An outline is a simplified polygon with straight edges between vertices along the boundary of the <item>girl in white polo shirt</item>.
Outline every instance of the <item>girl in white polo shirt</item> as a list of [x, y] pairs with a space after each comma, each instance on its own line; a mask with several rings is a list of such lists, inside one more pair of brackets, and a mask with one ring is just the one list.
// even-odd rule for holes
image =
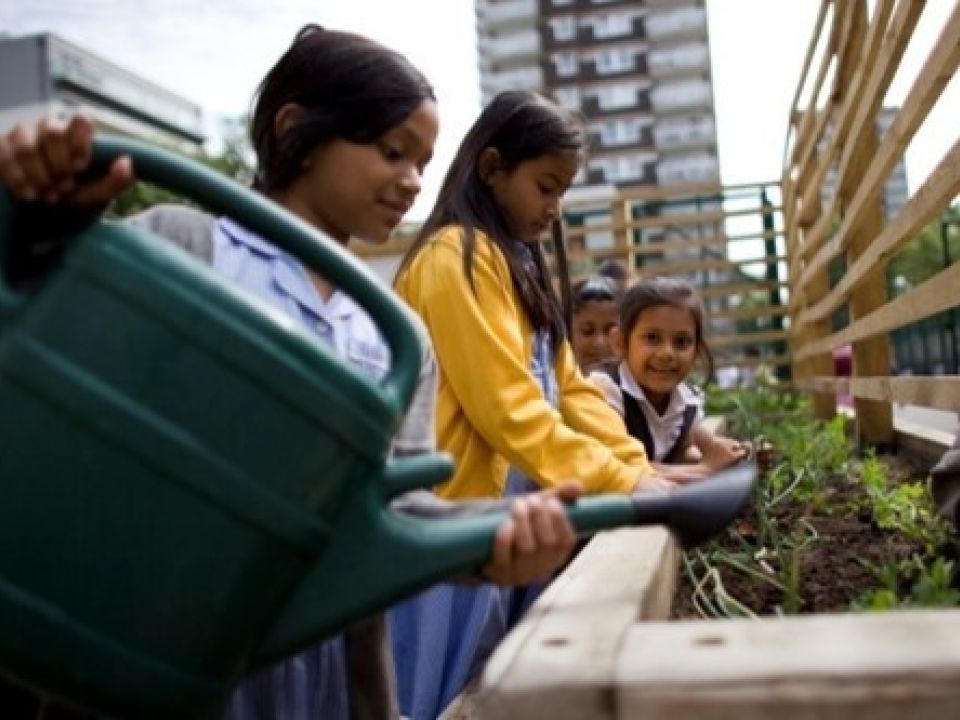
[[[655, 469], [661, 465], [687, 463], [682, 474], [692, 480], [717, 471], [744, 457], [748, 448], [744, 443], [716, 436], [703, 426], [703, 394], [686, 380], [698, 359], [703, 363], [706, 377], [712, 376], [712, 355], [704, 337], [704, 313], [699, 296], [689, 282], [657, 276], [641, 280], [628, 290], [621, 301], [618, 327], [610, 334], [611, 345], [619, 358], [590, 373], [590, 379], [602, 389], [609, 403], [623, 416], [629, 432], [643, 443]], [[671, 467], [670, 478], [677, 478], [677, 467]]]

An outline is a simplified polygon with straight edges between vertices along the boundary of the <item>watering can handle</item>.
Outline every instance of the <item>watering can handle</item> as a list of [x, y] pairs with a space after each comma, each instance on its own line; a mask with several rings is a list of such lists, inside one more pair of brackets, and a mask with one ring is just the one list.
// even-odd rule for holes
[[[410, 320], [410, 312], [372, 272], [337, 243], [267, 199], [209, 168], [177, 154], [132, 139], [100, 136], [93, 140], [93, 168], [105, 168], [116, 156], [127, 155], [131, 157], [137, 177], [173, 191], [216, 213], [227, 215], [248, 229], [266, 238], [298, 259], [349, 295], [368, 311], [390, 346], [392, 360], [390, 369], [379, 385], [387, 401], [400, 415], [408, 407], [417, 383], [422, 360], [422, 348]], [[5, 282], [5, 263], [9, 242], [9, 227], [14, 207], [8, 194], [0, 188], [0, 322], [23, 300]]]
[[333, 240], [262, 196], [211, 169], [172, 153], [140, 142], [112, 137], [101, 137], [94, 140], [94, 163], [105, 165], [120, 154], [131, 156], [137, 177], [174, 191], [217, 213], [227, 215], [251, 231], [269, 240], [301, 261], [351, 297], [367, 310], [384, 336], [391, 350], [391, 367], [379, 385], [388, 401], [401, 415], [410, 404], [418, 379], [422, 360], [422, 350], [409, 316], [410, 311], [399, 301], [374, 273]]

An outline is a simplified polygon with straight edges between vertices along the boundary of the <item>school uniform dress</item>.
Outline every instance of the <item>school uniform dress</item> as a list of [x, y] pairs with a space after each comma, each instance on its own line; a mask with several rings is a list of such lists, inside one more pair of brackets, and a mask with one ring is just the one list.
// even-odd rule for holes
[[[437, 438], [440, 449], [452, 453], [457, 462], [455, 474], [436, 491], [445, 498], [508, 497], [555, 485], [573, 477], [581, 480], [588, 492], [623, 491], [632, 488], [641, 472], [650, 470], [642, 446], [627, 434], [622, 421], [606, 404], [599, 392], [581, 377], [566, 340], [556, 350], [548, 333], [534, 330], [514, 291], [505, 257], [483, 234], [478, 232], [473, 289], [464, 274], [460, 229], [448, 228], [435, 235], [396, 284], [398, 293], [407, 300], [427, 325], [440, 367], [437, 410]], [[389, 612], [401, 712], [414, 720], [434, 719], [480, 671], [488, 656], [543, 588], [543, 584], [522, 588], [436, 586]]]
[[685, 382], [678, 384], [671, 393], [666, 410], [661, 414], [653, 407], [625, 361], [621, 361], [590, 373], [589, 380], [599, 387], [610, 404], [624, 419], [629, 432], [643, 443], [649, 456], [653, 461], [667, 463], [681, 462], [692, 428], [704, 418], [703, 394]]

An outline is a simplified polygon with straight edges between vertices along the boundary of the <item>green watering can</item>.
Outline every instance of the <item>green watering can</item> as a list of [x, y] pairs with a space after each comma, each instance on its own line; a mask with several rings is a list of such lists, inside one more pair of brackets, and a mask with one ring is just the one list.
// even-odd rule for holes
[[[0, 673], [74, 704], [120, 718], [203, 718], [214, 713], [242, 677], [440, 580], [485, 563], [502, 513], [441, 520], [407, 516], [389, 510], [388, 500], [409, 489], [432, 486], [450, 475], [451, 461], [440, 455], [387, 461], [390, 440], [413, 395], [422, 352], [407, 310], [371, 272], [334, 243], [268, 201], [198, 164], [131, 140], [99, 139], [94, 154], [101, 166], [119, 154], [130, 154], [139, 177], [174, 190], [272, 240], [356, 299], [374, 318], [391, 347], [391, 368], [377, 384], [345, 367], [319, 342], [182, 251], [127, 225], [100, 221], [72, 240], [61, 264], [30, 290], [15, 290], [7, 272], [16, 204], [0, 192]], [[748, 497], [756, 471], [746, 464], [703, 483], [666, 494], [592, 497], [569, 508], [581, 533], [625, 524], [666, 523], [689, 545], [722, 529]]]

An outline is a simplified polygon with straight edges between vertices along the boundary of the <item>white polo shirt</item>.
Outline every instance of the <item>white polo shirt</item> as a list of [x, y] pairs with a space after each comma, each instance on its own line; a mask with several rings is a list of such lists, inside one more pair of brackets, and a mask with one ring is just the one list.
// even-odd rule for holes
[[666, 410], [662, 415], [657, 412], [635, 379], [625, 360], [618, 367], [620, 379], [619, 385], [606, 373], [598, 371], [591, 372], [589, 379], [600, 388], [609, 404], [618, 411], [621, 416], [625, 415], [622, 391], [636, 399], [647, 423], [655, 449], [651, 461], [661, 462], [674, 446], [682, 430], [684, 412], [688, 406], [697, 406], [697, 411], [694, 426], [704, 418], [703, 395], [685, 383], [680, 383], [672, 392]]

